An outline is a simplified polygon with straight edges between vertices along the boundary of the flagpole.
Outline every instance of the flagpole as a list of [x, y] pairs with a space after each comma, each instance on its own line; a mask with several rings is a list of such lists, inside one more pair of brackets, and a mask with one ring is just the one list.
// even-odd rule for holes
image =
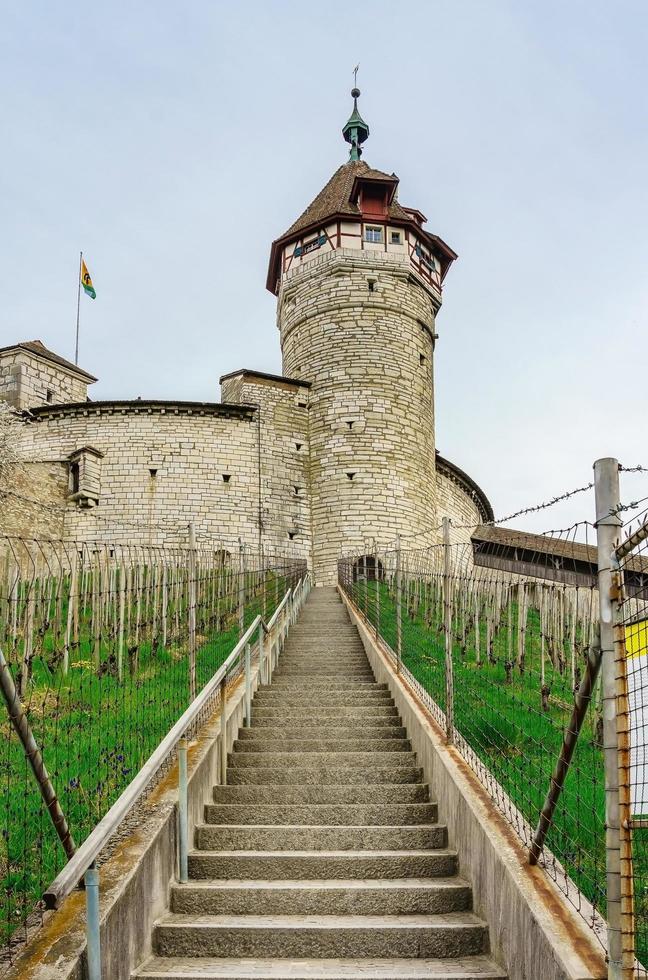
[[82, 258], [83, 254], [81, 250], [80, 254], [78, 280], [77, 314], [76, 323], [76, 333], [75, 356], [75, 365], [78, 365], [79, 341], [79, 329], [80, 307], [81, 276], [82, 266]]

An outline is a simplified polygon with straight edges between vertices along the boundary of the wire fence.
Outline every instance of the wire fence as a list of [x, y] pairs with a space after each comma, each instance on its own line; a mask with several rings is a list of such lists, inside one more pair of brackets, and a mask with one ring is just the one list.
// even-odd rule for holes
[[644, 964], [648, 964], [648, 510], [623, 528], [621, 545], [617, 551], [619, 566], [613, 581], [613, 594], [617, 595], [615, 625], [615, 677], [617, 684], [617, 713], [621, 744], [619, 771], [619, 806], [621, 822], [621, 873], [625, 887], [622, 893], [622, 929], [636, 936], [635, 977], [647, 980], [648, 970]]
[[[305, 561], [220, 547], [180, 549], [0, 537], [0, 646], [77, 846], [81, 843], [135, 775], [163, 737], [227, 657], [241, 635], [258, 614], [269, 619], [289, 587], [293, 588], [306, 572]], [[0, 721], [0, 944], [4, 961], [42, 917], [42, 895], [66, 860], [16, 734], [5, 716]]]
[[[598, 601], [594, 575], [582, 575], [582, 545], [573, 540], [573, 528], [559, 540], [561, 557], [536, 555], [533, 577], [514, 572], [519, 563], [492, 552], [476, 556], [470, 545], [441, 545], [417, 552], [395, 550], [343, 558], [338, 569], [341, 586], [365, 617], [400, 670], [483, 783], [493, 801], [525, 845], [530, 848], [561, 749], [572, 724], [575, 696], [587, 672], [591, 651], [597, 642]], [[606, 892], [605, 817], [601, 688], [599, 679], [590, 694], [591, 706], [582, 727], [563, 792], [557, 804], [539, 861], [573, 904], [603, 939]]]

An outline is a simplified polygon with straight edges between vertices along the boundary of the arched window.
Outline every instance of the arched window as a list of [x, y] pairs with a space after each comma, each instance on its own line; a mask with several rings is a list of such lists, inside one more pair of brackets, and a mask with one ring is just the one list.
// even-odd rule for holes
[[353, 567], [353, 580], [381, 581], [384, 577], [384, 570], [382, 562], [373, 555], [365, 555], [356, 560]]

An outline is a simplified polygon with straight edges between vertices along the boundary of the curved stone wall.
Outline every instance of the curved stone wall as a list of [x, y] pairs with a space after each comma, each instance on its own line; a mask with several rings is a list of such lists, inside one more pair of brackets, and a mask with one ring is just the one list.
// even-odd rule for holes
[[438, 305], [423, 281], [413, 274], [406, 259], [385, 253], [342, 249], [321, 256], [284, 277], [280, 290], [278, 314], [285, 375], [311, 381], [309, 420], [313, 558], [317, 581], [334, 581], [337, 557], [343, 551], [360, 549], [374, 538], [384, 547], [398, 535], [421, 535], [421, 544], [434, 539], [437, 524], [435, 470], [433, 378], [434, 317]]

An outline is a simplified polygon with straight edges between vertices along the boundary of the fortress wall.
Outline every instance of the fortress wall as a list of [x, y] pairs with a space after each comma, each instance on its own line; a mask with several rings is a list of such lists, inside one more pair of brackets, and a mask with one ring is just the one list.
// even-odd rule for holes
[[[104, 411], [89, 404], [87, 409], [42, 416], [24, 427], [21, 452], [26, 460], [39, 461], [41, 467], [52, 467], [58, 476], [50, 480], [43, 498], [54, 508], [66, 503], [69, 475], [67, 455], [88, 444], [105, 454], [101, 462], [99, 506], [85, 510], [72, 501], [67, 502], [64, 518], [65, 536], [87, 540], [108, 539], [154, 544], [187, 544], [187, 523], [194, 522], [198, 539], [222, 540], [234, 546], [239, 535], [250, 548], [258, 545], [258, 476], [257, 427], [252, 412], [242, 417], [167, 411], [163, 414], [145, 409]], [[230, 474], [230, 482], [224, 483], [223, 474]], [[27, 520], [27, 510], [21, 518]]]
[[283, 549], [289, 546], [296, 557], [310, 558], [310, 522], [309, 413], [309, 392], [307, 387], [246, 372], [222, 380], [222, 397], [224, 402], [257, 405], [256, 423], [260, 430], [262, 523], [265, 542], [269, 548], [274, 544]]
[[456, 480], [437, 469], [436, 476], [436, 487], [439, 525], [444, 516], [449, 517], [451, 522], [450, 533], [450, 543], [469, 543], [472, 531], [479, 525], [483, 524], [484, 518], [475, 500], [465, 488]]
[[430, 294], [412, 273], [408, 262], [385, 253], [342, 250], [319, 257], [285, 277], [278, 300], [284, 374], [311, 382], [310, 435], [314, 567], [318, 581], [334, 581], [339, 552], [362, 549], [374, 536], [383, 547], [400, 535], [425, 532], [436, 525], [436, 503], [433, 389], [433, 359], [434, 307]]

